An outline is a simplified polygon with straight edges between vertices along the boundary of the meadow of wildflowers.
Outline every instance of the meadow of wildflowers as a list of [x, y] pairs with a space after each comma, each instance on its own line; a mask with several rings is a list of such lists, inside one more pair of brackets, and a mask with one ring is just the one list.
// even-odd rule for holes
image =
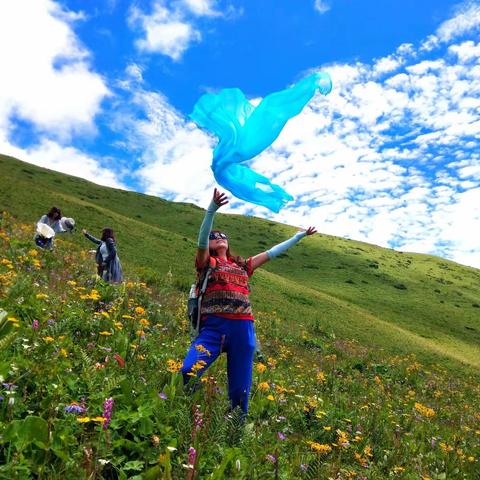
[[225, 359], [221, 357], [205, 375], [184, 388], [178, 372], [188, 344], [184, 297], [169, 277], [155, 280], [129, 277], [123, 285], [111, 286], [95, 279], [93, 260], [86, 250], [58, 238], [54, 253], [32, 247], [32, 227], [17, 222], [4, 212], [0, 219], [0, 479], [336, 479], [479, 479], [480, 465], [480, 391], [478, 375], [470, 369], [452, 369], [408, 355], [397, 356], [322, 332], [318, 326], [291, 328], [281, 313], [257, 311], [257, 332], [263, 349], [256, 359], [249, 416], [244, 424], [238, 412], [229, 412], [226, 391]]

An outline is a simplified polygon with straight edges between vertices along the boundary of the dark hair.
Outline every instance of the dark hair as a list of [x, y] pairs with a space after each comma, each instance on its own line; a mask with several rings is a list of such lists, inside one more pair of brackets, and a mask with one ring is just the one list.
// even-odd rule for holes
[[61, 211], [58, 207], [53, 206], [49, 211], [47, 214], [47, 217], [51, 219], [52, 219], [56, 216], [54, 215], [58, 215], [59, 220], [62, 216]]
[[115, 238], [113, 229], [109, 228], [104, 228], [102, 231], [101, 241], [105, 241], [110, 238], [115, 242]]
[[[235, 255], [231, 252], [229, 245], [227, 248], [226, 255], [228, 260], [232, 261], [238, 265], [238, 266], [243, 267], [245, 264], [245, 260], [243, 257]], [[209, 249], [209, 252], [210, 256], [217, 256], [217, 253], [215, 249]], [[219, 230], [212, 230], [211, 233], [214, 232], [223, 233]]]

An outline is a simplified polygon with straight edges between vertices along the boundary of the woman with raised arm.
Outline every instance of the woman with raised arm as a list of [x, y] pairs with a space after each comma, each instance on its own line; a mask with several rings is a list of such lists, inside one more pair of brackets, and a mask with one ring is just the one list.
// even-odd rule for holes
[[103, 228], [102, 233], [101, 240], [89, 234], [85, 229], [81, 230], [85, 237], [97, 245], [96, 255], [95, 259], [97, 264], [97, 273], [105, 281], [113, 283], [121, 283], [123, 280], [123, 274], [121, 264], [117, 252], [115, 238], [113, 229], [109, 228]]
[[199, 335], [192, 343], [183, 363], [182, 372], [185, 384], [193, 376], [199, 377], [223, 351], [227, 353], [228, 391], [232, 409], [240, 407], [246, 416], [248, 409], [249, 394], [252, 380], [252, 372], [255, 347], [254, 318], [249, 298], [249, 278], [255, 270], [269, 260], [277, 256], [292, 246], [305, 236], [316, 233], [315, 228], [311, 227], [306, 231], [298, 232], [290, 239], [273, 247], [269, 250], [245, 259], [231, 254], [228, 237], [224, 232], [212, 230], [214, 213], [222, 206], [228, 203], [227, 196], [216, 189], [200, 229], [196, 259], [196, 267], [199, 274], [209, 266], [214, 267], [209, 278], [200, 309], [201, 321]]

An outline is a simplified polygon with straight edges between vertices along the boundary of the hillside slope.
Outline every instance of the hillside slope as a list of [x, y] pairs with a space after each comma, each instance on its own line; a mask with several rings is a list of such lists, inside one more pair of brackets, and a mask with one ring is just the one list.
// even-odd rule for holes
[[[426, 362], [438, 362], [448, 367], [479, 371], [480, 364], [480, 271], [432, 256], [398, 252], [363, 243], [320, 234], [304, 241], [256, 273], [252, 279], [254, 307], [260, 317], [274, 309], [277, 320], [272, 320], [272, 329], [307, 334], [321, 347], [322, 338], [354, 339], [373, 350], [382, 349], [391, 354], [413, 353]], [[120, 255], [127, 271], [136, 271], [153, 280], [164, 277], [170, 270], [175, 287], [185, 293], [193, 277], [193, 261], [197, 232], [203, 216], [203, 210], [190, 204], [173, 203], [151, 196], [99, 186], [78, 178], [53, 172], [0, 155], [0, 209], [6, 209], [24, 222], [34, 223], [51, 205], [59, 205], [67, 216], [75, 217], [79, 228], [86, 228], [94, 233], [109, 225], [117, 232]], [[255, 254], [286, 238], [294, 232], [295, 228], [256, 218], [232, 215], [217, 214], [215, 226], [229, 232], [234, 251], [242, 255]], [[89, 249], [89, 244], [78, 233], [63, 238]]]

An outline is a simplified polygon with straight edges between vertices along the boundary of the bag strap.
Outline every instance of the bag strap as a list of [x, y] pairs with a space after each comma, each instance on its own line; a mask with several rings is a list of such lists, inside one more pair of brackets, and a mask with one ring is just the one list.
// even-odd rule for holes
[[201, 316], [201, 303], [203, 299], [204, 294], [206, 290], [209, 278], [212, 271], [216, 268], [217, 262], [214, 257], [210, 256], [209, 259], [209, 264], [205, 271], [200, 287], [199, 292], [197, 299], [197, 317], [195, 326], [194, 330], [194, 334], [198, 334]]

